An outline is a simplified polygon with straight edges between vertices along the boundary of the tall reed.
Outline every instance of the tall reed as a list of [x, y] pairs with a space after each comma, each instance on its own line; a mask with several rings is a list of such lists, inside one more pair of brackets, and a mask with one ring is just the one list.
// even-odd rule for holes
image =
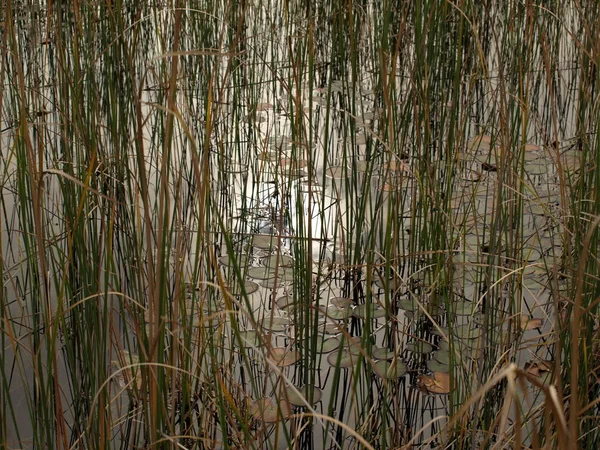
[[8, 0], [0, 12], [1, 280], [0, 446], [11, 448], [128, 448], [133, 446], [203, 448], [465, 448], [470, 447], [593, 448], [597, 442], [598, 298], [599, 112], [595, 96], [598, 12], [596, 2], [402, 2], [205, 1], [201, 2], [45, 2]]

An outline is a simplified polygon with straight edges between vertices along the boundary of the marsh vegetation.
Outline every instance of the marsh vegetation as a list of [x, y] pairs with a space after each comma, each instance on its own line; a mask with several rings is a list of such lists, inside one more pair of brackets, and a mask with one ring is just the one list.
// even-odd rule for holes
[[379, 449], [416, 448], [598, 448], [600, 338], [598, 334], [600, 186], [597, 89], [600, 48], [597, 2], [440, 1], [400, 2], [367, 0], [322, 2], [292, 0], [91, 2], [7, 0], [0, 12], [0, 191], [1, 195], [0, 384], [0, 448]]

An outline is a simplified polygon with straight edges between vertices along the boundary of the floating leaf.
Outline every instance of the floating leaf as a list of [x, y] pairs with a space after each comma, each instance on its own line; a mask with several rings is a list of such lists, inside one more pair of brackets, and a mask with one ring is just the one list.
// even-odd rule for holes
[[392, 351], [387, 348], [381, 348], [373, 346], [372, 353], [373, 358], [381, 360], [391, 360], [396, 356], [396, 352]]
[[553, 381], [553, 375], [552, 370], [554, 362], [547, 360], [538, 360], [534, 361], [531, 361], [525, 364], [525, 371], [530, 374], [538, 378], [538, 381], [544, 385], [550, 385]]
[[395, 379], [401, 377], [407, 373], [407, 366], [400, 359], [396, 359], [391, 361], [383, 360], [378, 361], [374, 363], [373, 367], [373, 371], [380, 377], [386, 379]]
[[247, 270], [246, 275], [251, 278], [261, 280], [266, 280], [271, 279], [275, 277], [275, 270], [270, 268], [264, 267], [251, 267]]
[[403, 161], [399, 160], [391, 160], [383, 165], [382, 164], [381, 169], [385, 172], [389, 171], [400, 174], [410, 175], [412, 172], [409, 165]]
[[542, 327], [544, 322], [542, 318], [533, 318], [529, 316], [525, 315], [521, 315], [520, 322], [520, 328], [524, 331], [532, 330], [541, 328]]
[[359, 305], [352, 311], [352, 315], [358, 318], [363, 319], [367, 319], [368, 316], [372, 319], [381, 318], [386, 316], [386, 312], [384, 308], [383, 308], [378, 305], [371, 303], [367, 303]]
[[273, 105], [269, 103], [257, 103], [255, 106], [255, 111], [259, 112], [268, 111], [273, 109]]
[[279, 156], [278, 152], [277, 152], [265, 150], [258, 154], [258, 159], [259, 161], [268, 162], [272, 162], [277, 160]]
[[274, 235], [265, 235], [258, 234], [253, 236], [252, 245], [257, 248], [265, 250], [269, 250], [277, 246], [279, 241], [278, 237]]
[[142, 378], [139, 366], [139, 355], [130, 355], [130, 353], [126, 351], [120, 351], [120, 359], [111, 361], [112, 367], [116, 370], [123, 370], [114, 376], [114, 378], [120, 388], [134, 389], [140, 389], [142, 385]]
[[336, 307], [345, 308], [349, 307], [353, 305], [353, 300], [352, 298], [340, 297], [336, 297], [329, 300], [329, 304], [336, 306]]
[[256, 330], [246, 330], [240, 332], [240, 338], [242, 347], [259, 347], [263, 345], [263, 342], [259, 334]]
[[[324, 338], [321, 336], [317, 336], [313, 338], [316, 339], [316, 353], [328, 353], [338, 348], [340, 344], [339, 338], [334, 337], [328, 338]], [[303, 341], [303, 345], [307, 350], [312, 348], [313, 344], [312, 339], [307, 341]]]
[[340, 333], [346, 327], [342, 324], [344, 323], [338, 323], [340, 324], [333, 322], [330, 321], [320, 324], [318, 328], [319, 332], [331, 335], [335, 335]]
[[223, 265], [229, 267], [233, 267], [237, 264], [241, 270], [242, 269], [248, 266], [250, 261], [250, 257], [244, 253], [239, 255], [224, 255], [219, 258], [219, 262]]
[[401, 299], [397, 302], [399, 308], [405, 311], [412, 312], [416, 311], [419, 307], [417, 302], [414, 298], [410, 297], [406, 297]]
[[440, 341], [438, 345], [439, 350], [444, 350], [449, 351], [450, 348], [449, 341], [445, 339], [444, 339]]
[[524, 150], [527, 152], [535, 152], [540, 150], [542, 148], [539, 146], [534, 144], [526, 143], [524, 147]]
[[432, 352], [433, 348], [431, 344], [429, 342], [421, 341], [415, 341], [406, 344], [406, 349], [414, 353], [426, 354]]
[[533, 176], [540, 175], [544, 175], [547, 171], [547, 165], [543, 163], [533, 162], [524, 165], [524, 171]]
[[[313, 405], [317, 403], [321, 400], [322, 396], [322, 391], [318, 388], [313, 385], [304, 385], [304, 386], [293, 389], [291, 387], [287, 387], [286, 390], [287, 397], [289, 401], [292, 405], [304, 407], [307, 403]], [[311, 397], [311, 392], [312, 394], [312, 400]]]
[[449, 328], [445, 326], [441, 326], [437, 325], [439, 326], [435, 326], [431, 331], [432, 334], [438, 336], [443, 337], [443, 335], [448, 336], [449, 332]]
[[275, 135], [268, 138], [267, 142], [271, 147], [275, 148], [279, 148], [283, 146], [284, 144], [288, 144], [290, 142], [290, 138], [286, 136], [280, 135]]
[[445, 364], [435, 359], [432, 359], [427, 361], [426, 365], [428, 370], [432, 372], [439, 372], [448, 373], [450, 370], [450, 366], [449, 364]]
[[284, 317], [266, 317], [259, 321], [260, 327], [270, 330], [274, 332], [282, 332], [286, 329], [289, 324], [289, 320]]
[[454, 336], [460, 339], [475, 339], [479, 338], [482, 334], [482, 329], [475, 326], [471, 324], [466, 324], [457, 326], [452, 329], [452, 332]]
[[424, 390], [429, 393], [436, 394], [448, 394], [450, 391], [450, 376], [448, 373], [440, 372], [434, 372], [432, 376], [423, 375], [419, 375], [417, 379], [417, 385], [420, 389]]
[[467, 142], [468, 147], [472, 149], [487, 150], [489, 151], [492, 147], [491, 148], [492, 137], [488, 135], [478, 135]]
[[320, 308], [321, 313], [324, 314], [329, 318], [335, 320], [342, 320], [347, 318], [351, 315], [352, 311], [350, 308], [341, 308], [335, 307], [329, 306], [331, 307], [324, 307]]
[[295, 305], [295, 304], [293, 296], [285, 295], [281, 297], [279, 297], [276, 301], [276, 305], [281, 309], [290, 309], [296, 306]]
[[276, 366], [282, 367], [286, 367], [295, 364], [300, 358], [299, 352], [290, 349], [285, 347], [275, 347], [270, 349], [268, 356], [269, 359], [274, 362]]
[[466, 181], [475, 182], [477, 182], [481, 180], [483, 176], [482, 172], [481, 172], [477, 170], [470, 169], [468, 169], [461, 173], [461, 178]]
[[353, 336], [348, 340], [344, 338], [344, 346], [349, 349], [350, 352], [356, 355], [359, 355], [363, 349], [362, 340], [363, 339], [359, 336]]
[[354, 366], [357, 362], [359, 358], [359, 355], [352, 352], [345, 348], [340, 347], [338, 352], [330, 353], [327, 358], [328, 363], [333, 367], [344, 368], [348, 368]]
[[286, 267], [290, 268], [294, 266], [294, 260], [291, 256], [287, 255], [276, 254], [274, 255], [270, 255], [261, 259], [261, 263], [265, 266], [270, 268], [281, 267]]
[[291, 408], [287, 402], [283, 401], [278, 404], [273, 398], [263, 398], [263, 399], [259, 399], [251, 403], [250, 408], [251, 415], [257, 420], [267, 423], [272, 423], [286, 419], [291, 415]]
[[[250, 295], [258, 290], [259, 286], [255, 283], [251, 281], [246, 280], [245, 282], [244, 280], [244, 287], [246, 294]], [[242, 290], [240, 287], [239, 283], [235, 283], [234, 286], [229, 288], [229, 292], [233, 295], [240, 295], [242, 294]]]
[[475, 310], [476, 306], [476, 303], [468, 301], [464, 300], [466, 301], [458, 301], [455, 305], [455, 314], [458, 316], [463, 316], [472, 315]]
[[342, 179], [344, 176], [344, 172], [345, 170], [343, 166], [331, 166], [326, 170], [325, 174], [327, 178], [338, 179]]

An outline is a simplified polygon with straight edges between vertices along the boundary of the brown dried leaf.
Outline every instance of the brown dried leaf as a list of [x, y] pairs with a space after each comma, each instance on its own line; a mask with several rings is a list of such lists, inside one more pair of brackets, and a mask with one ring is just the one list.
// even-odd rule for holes
[[430, 393], [437, 394], [448, 394], [450, 391], [450, 375], [447, 373], [438, 372], [434, 372], [432, 377], [424, 375], [420, 375], [417, 380], [417, 384], [419, 388], [425, 390]]
[[524, 331], [525, 331], [542, 328], [543, 324], [543, 319], [539, 318], [533, 318], [526, 315], [521, 315], [520, 326], [520, 328]]
[[258, 112], [268, 111], [272, 109], [273, 109], [273, 105], [268, 103], [257, 103], [255, 109]]
[[537, 360], [533, 361], [530, 361], [525, 364], [524, 371], [534, 376], [539, 377], [545, 372], [550, 372], [552, 369], [553, 361], [545, 360]]

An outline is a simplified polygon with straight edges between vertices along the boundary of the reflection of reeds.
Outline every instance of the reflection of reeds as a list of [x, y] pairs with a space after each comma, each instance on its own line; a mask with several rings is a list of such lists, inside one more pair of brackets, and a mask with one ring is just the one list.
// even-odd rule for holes
[[478, 448], [506, 442], [512, 447], [551, 448], [592, 447], [598, 440], [597, 370], [599, 147], [595, 129], [599, 115], [595, 98], [597, 48], [595, 3], [544, 2], [544, 6], [506, 2], [259, 2], [246, 6], [225, 0], [169, 8], [150, 2], [59, 2], [46, 9], [34, 2], [7, 2], [0, 15], [0, 147], [2, 282], [0, 316], [4, 354], [0, 374], [0, 441], [12, 447], [124, 447], [177, 445], [189, 448], [342, 448], [424, 446], [433, 441], [447, 448]]

